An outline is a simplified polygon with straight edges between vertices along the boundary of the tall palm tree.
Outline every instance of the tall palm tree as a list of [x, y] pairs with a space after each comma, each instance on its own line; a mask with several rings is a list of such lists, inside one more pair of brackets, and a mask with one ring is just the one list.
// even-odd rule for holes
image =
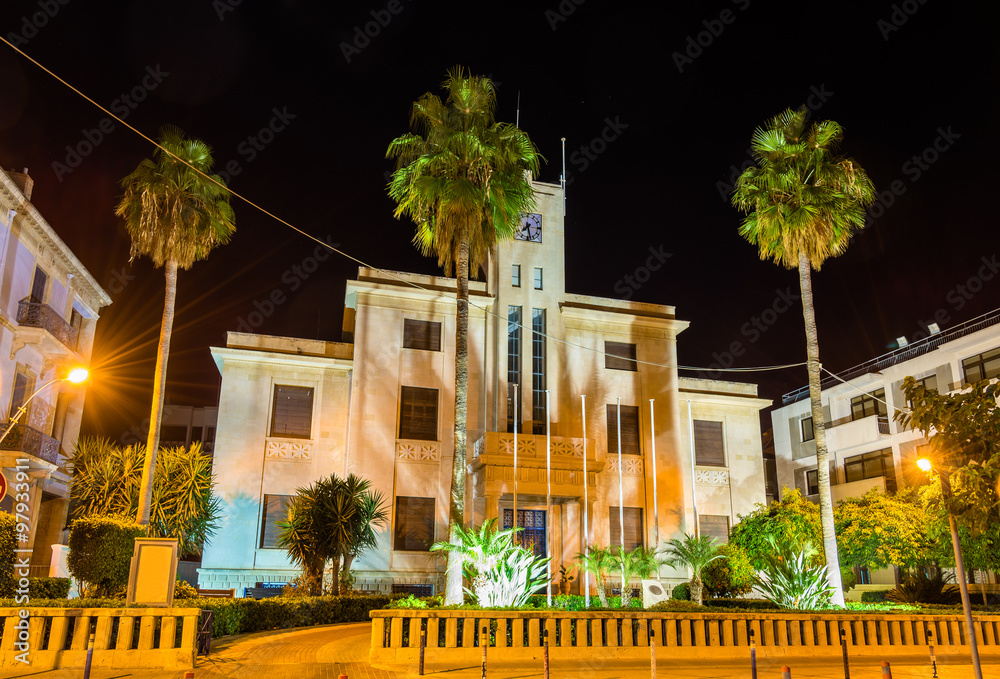
[[179, 128], [170, 125], [161, 127], [159, 145], [151, 159], [143, 159], [135, 170], [121, 181], [124, 194], [115, 212], [125, 220], [125, 226], [131, 238], [131, 257], [147, 255], [156, 266], [165, 268], [165, 298], [154, 377], [150, 420], [137, 517], [137, 523], [148, 525], [153, 491], [152, 479], [156, 461], [176, 293], [177, 269], [188, 269], [196, 262], [205, 258], [215, 246], [227, 243], [235, 230], [234, 216], [222, 178], [217, 175], [206, 178], [213, 164], [210, 146], [197, 139], [187, 138]]
[[835, 590], [833, 603], [842, 607], [844, 603], [840, 575], [829, 478], [829, 461], [821, 399], [821, 368], [811, 284], [811, 271], [820, 269], [825, 260], [844, 253], [852, 235], [865, 226], [865, 208], [874, 201], [875, 191], [865, 171], [852, 159], [834, 155], [843, 135], [842, 127], [834, 121], [817, 122], [807, 126], [806, 111], [787, 109], [754, 132], [751, 144], [758, 166], [749, 168], [738, 178], [731, 202], [746, 215], [739, 233], [759, 249], [759, 256], [791, 269], [798, 268], [807, 344], [808, 377], [816, 450], [821, 519], [824, 547], [830, 581]]
[[686, 533], [683, 540], [675, 538], [665, 543], [664, 563], [672, 567], [682, 566], [690, 568], [692, 572], [692, 578], [690, 584], [691, 599], [701, 606], [703, 586], [701, 575], [704, 568], [711, 562], [721, 558], [726, 558], [724, 554], [720, 553], [716, 538], [709, 536], [694, 536]]
[[[396, 169], [387, 190], [396, 204], [395, 217], [409, 217], [416, 225], [415, 244], [423, 254], [436, 256], [448, 276], [454, 265], [457, 281], [456, 372], [453, 464], [449, 508], [450, 523], [449, 540], [458, 547], [460, 542], [456, 528], [465, 524], [468, 322], [468, 286], [470, 266], [478, 268], [495, 245], [514, 238], [521, 214], [534, 210], [534, 195], [529, 174], [537, 172], [541, 156], [528, 136], [515, 126], [495, 121], [496, 93], [491, 79], [470, 75], [459, 66], [450, 70], [442, 86], [449, 92], [445, 101], [428, 91], [413, 104], [410, 123], [414, 132], [402, 135], [390, 143], [386, 157], [396, 159]], [[462, 600], [462, 575], [457, 552], [449, 552], [446, 603], [459, 604]]]

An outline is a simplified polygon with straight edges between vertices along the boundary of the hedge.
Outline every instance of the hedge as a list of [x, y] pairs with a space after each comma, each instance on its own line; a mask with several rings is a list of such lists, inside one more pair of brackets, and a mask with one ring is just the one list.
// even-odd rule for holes
[[70, 572], [77, 580], [95, 587], [97, 595], [110, 595], [123, 592], [127, 586], [131, 559], [134, 552], [135, 538], [145, 536], [145, 527], [129, 519], [109, 516], [93, 516], [75, 519], [70, 526], [69, 549], [67, 564]]
[[29, 596], [33, 599], [66, 599], [69, 593], [71, 582], [69, 578], [49, 577], [34, 577], [29, 579]]
[[16, 520], [13, 514], [0, 511], [0, 597], [14, 597], [17, 579], [14, 572], [15, 558], [15, 550], [17, 545], [16, 526]]
[[866, 603], [881, 603], [886, 601], [889, 590], [878, 590], [874, 591], [863, 591], [861, 597], [861, 602]]

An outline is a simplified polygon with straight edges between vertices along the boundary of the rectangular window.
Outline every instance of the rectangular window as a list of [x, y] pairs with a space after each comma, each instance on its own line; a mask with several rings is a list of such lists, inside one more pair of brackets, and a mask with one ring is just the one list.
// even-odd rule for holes
[[264, 495], [262, 506], [262, 518], [260, 540], [259, 546], [263, 549], [277, 549], [277, 539], [281, 529], [276, 523], [285, 521], [287, 508], [292, 496], [288, 495]]
[[880, 477], [884, 477], [887, 491], [896, 492], [896, 480], [894, 460], [891, 448], [884, 449], [846, 458], [844, 462], [846, 481], [851, 482]]
[[428, 551], [434, 540], [435, 499], [419, 497], [397, 497], [393, 541], [393, 549], [397, 551]]
[[974, 356], [963, 359], [962, 364], [965, 383], [974, 384], [980, 381], [1000, 377], [1000, 347], [987, 352]]
[[270, 436], [288, 438], [311, 438], [311, 420], [313, 400], [313, 388], [281, 385], [276, 385], [275, 388]]
[[520, 287], [521, 283], [521, 266], [518, 264], [512, 264], [512, 287]]
[[30, 295], [32, 303], [42, 303], [44, 299], [44, 295], [47, 283], [48, 276], [42, 269], [36, 268], [34, 273]]
[[[520, 399], [521, 371], [521, 342], [522, 306], [508, 306], [507, 361], [508, 402], [507, 407], [508, 432], [514, 432], [515, 418], [520, 431], [521, 417], [520, 413], [521, 407]], [[515, 391], [518, 395], [517, 402], [515, 405]]]
[[532, 417], [534, 434], [544, 434], [546, 427], [546, 336], [546, 313], [544, 309], [532, 309]]
[[814, 495], [818, 494], [818, 470], [809, 470], [805, 475], [806, 495]]
[[[34, 391], [34, 378], [22, 369], [19, 368], [15, 376], [9, 411], [9, 420], [13, 420], [17, 413], [28, 397]], [[23, 417], [18, 421], [23, 424], [27, 424], [29, 417]]]
[[938, 390], [937, 374], [932, 374], [928, 376], [916, 380], [917, 383], [921, 385], [928, 390]]
[[441, 351], [441, 323], [411, 319], [404, 319], [404, 335], [403, 344], [404, 348], [432, 351]]
[[813, 422], [813, 417], [809, 417], [801, 420], [801, 426], [802, 442], [806, 442], [814, 439]]
[[725, 466], [725, 459], [723, 429], [723, 422], [694, 420], [694, 425], [696, 465], [713, 466]]
[[729, 537], [729, 517], [722, 515], [699, 515], [700, 535], [714, 537], [720, 543], [728, 543]]
[[[638, 507], [624, 507], [624, 547], [627, 552], [644, 545], [643, 536], [643, 509]], [[610, 549], [615, 550], [621, 546], [622, 535], [620, 528], [620, 508], [612, 505], [609, 509], [610, 515]]]
[[543, 290], [543, 279], [542, 268], [536, 267], [534, 270], [534, 289], [539, 290]]
[[[630, 406], [622, 405], [621, 410], [621, 437], [622, 447], [621, 451], [623, 455], [640, 455], [639, 410], [638, 406]], [[608, 455], [618, 455], [618, 414], [616, 404], [607, 404]]]
[[605, 341], [605, 364], [606, 369], [622, 370], [629, 371], [637, 371], [636, 357], [636, 344]]
[[438, 389], [407, 386], [402, 386], [401, 391], [399, 438], [404, 439], [437, 441], [438, 437]]
[[870, 570], [866, 567], [855, 567], [854, 571], [857, 585], [871, 585], [871, 575]]
[[885, 389], [879, 389], [870, 393], [855, 397], [851, 399], [851, 419], [854, 421], [874, 415], [878, 415], [883, 418], [887, 416], [887, 407], [885, 401]]

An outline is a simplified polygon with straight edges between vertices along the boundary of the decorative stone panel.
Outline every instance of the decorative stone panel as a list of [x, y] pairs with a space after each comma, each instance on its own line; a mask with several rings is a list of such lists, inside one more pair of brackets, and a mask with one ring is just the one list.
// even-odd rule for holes
[[695, 479], [696, 483], [715, 485], [729, 485], [729, 475], [727, 470], [718, 470], [696, 469], [695, 474]]
[[409, 462], [439, 463], [441, 453], [440, 442], [434, 441], [402, 440], [396, 440], [396, 456], [397, 460]]
[[[622, 455], [622, 466], [623, 464], [622, 474], [626, 476], [641, 476], [643, 473], [643, 462], [641, 457], [627, 456]], [[617, 475], [619, 470], [618, 465], [618, 460], [617, 456], [608, 456], [608, 465], [607, 470]]]
[[311, 460], [311, 442], [301, 441], [275, 440], [268, 440], [266, 444], [266, 459], [297, 460]]

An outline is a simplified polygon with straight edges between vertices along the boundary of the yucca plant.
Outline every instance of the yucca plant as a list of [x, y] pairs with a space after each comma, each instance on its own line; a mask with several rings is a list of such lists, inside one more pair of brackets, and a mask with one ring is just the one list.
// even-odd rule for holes
[[906, 572], [901, 576], [899, 586], [887, 593], [886, 598], [890, 602], [914, 604], [920, 603], [931, 604], [954, 604], [960, 601], [960, 593], [957, 587], [950, 583], [954, 581], [954, 577], [950, 573], [946, 574], [937, 569], [933, 576], [929, 576], [922, 568], [912, 572]]
[[465, 575], [472, 582], [472, 587], [464, 590], [482, 607], [508, 607], [524, 605], [531, 594], [548, 584], [551, 579], [548, 569], [549, 559], [537, 557], [530, 551], [515, 544], [513, 537], [520, 528], [496, 530], [496, 518], [483, 523], [478, 530], [474, 526], [467, 530], [459, 525], [452, 526], [451, 533], [459, 538], [459, 543], [444, 541], [433, 544], [430, 550], [457, 556]]
[[773, 539], [769, 538], [774, 551], [768, 559], [768, 563], [763, 571], [764, 577], [756, 576], [756, 585], [767, 600], [782, 608], [805, 610], [828, 608], [835, 589], [828, 584], [827, 566], [813, 563], [813, 558], [818, 552], [809, 542], [798, 545], [779, 545]]

